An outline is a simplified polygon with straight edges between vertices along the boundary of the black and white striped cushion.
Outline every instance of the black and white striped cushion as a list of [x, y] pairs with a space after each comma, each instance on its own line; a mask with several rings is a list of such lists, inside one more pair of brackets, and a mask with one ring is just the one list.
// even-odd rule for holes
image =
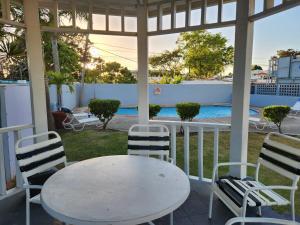
[[66, 159], [64, 149], [60, 138], [54, 138], [49, 140], [40, 142], [39, 143], [16, 149], [16, 156], [21, 173], [26, 177], [29, 177], [42, 172], [49, 169], [53, 168], [55, 166], [65, 162]]
[[[225, 177], [221, 178], [216, 182], [218, 186], [238, 207], [242, 207], [243, 203], [243, 198], [246, 191], [253, 187], [265, 187], [262, 183], [249, 179], [241, 180], [237, 178], [231, 177]], [[275, 192], [271, 190], [263, 190], [261, 191], [256, 191], [249, 194], [247, 199], [247, 203], [250, 207], [261, 206], [284, 205], [290, 204], [288, 203], [290, 202]]]
[[169, 133], [164, 132], [158, 133], [160, 132], [154, 133], [156, 132], [148, 132], [150, 133], [143, 132], [143, 134], [137, 134], [129, 135], [128, 138], [128, 150], [138, 150], [159, 151], [169, 151], [170, 147], [169, 148], [170, 142], [170, 138], [168, 134]]
[[263, 142], [263, 147], [259, 156], [259, 162], [268, 167], [274, 170], [278, 171], [278, 168], [281, 172], [283, 176], [286, 171], [286, 173], [298, 176], [300, 175], [300, 147], [299, 149], [295, 148], [289, 146], [272, 140], [265, 140], [264, 144]]

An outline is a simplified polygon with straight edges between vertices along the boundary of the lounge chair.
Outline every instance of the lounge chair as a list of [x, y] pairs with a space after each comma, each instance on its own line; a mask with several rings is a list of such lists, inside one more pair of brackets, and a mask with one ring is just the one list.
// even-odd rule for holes
[[290, 114], [293, 116], [300, 115], [300, 97], [295, 104], [293, 104], [295, 105], [291, 107], [291, 111], [292, 110]]
[[268, 119], [263, 118], [251, 117], [249, 117], [249, 124], [255, 126], [256, 129], [259, 130], [264, 130], [265, 128], [276, 129], [277, 129], [276, 125], [272, 122], [267, 120]]
[[88, 117], [89, 115], [89, 114], [85, 112], [81, 112], [77, 113], [68, 108], [64, 107], [63, 108], [62, 106], [61, 111], [66, 113], [67, 114], [71, 114], [76, 117], [78, 118], [81, 117]]
[[65, 119], [63, 120], [62, 124], [65, 129], [76, 131], [82, 131], [85, 127], [86, 126], [94, 125], [97, 127], [101, 127], [102, 125], [102, 124], [99, 119], [99, 118], [92, 115], [90, 115], [87, 113], [69, 114], [67, 112], [67, 115]]

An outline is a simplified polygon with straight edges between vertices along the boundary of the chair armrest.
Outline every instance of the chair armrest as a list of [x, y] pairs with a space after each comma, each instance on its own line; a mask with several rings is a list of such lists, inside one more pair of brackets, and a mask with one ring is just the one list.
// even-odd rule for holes
[[243, 207], [246, 207], [247, 203], [247, 198], [250, 193], [254, 191], [267, 190], [285, 190], [294, 191], [298, 189], [298, 187], [296, 186], [262, 186], [260, 187], [253, 187], [247, 190], [244, 195], [243, 198]]
[[236, 223], [269, 223], [274, 224], [291, 225], [300, 225], [300, 223], [294, 221], [290, 221], [281, 219], [270, 218], [256, 217], [247, 218], [243, 217], [236, 217], [227, 221], [225, 225], [232, 225]]
[[235, 162], [227, 162], [223, 163], [218, 163], [214, 168], [213, 172], [212, 183], [216, 182], [215, 181], [216, 175], [218, 171], [219, 167], [231, 166], [238, 165], [242, 165], [256, 168], [258, 166], [255, 164], [251, 163]]
[[23, 185], [23, 188], [28, 189], [42, 189], [42, 186], [40, 185]]

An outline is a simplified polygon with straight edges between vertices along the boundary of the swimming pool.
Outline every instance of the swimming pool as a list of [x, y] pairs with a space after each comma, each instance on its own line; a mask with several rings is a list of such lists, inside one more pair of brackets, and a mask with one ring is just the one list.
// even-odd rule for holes
[[[200, 113], [194, 118], [203, 119], [213, 118], [230, 117], [231, 115], [232, 107], [230, 106], [222, 106], [208, 105], [204, 105], [206, 106], [201, 106], [200, 111]], [[158, 115], [158, 117], [178, 117], [175, 107], [163, 107]], [[116, 114], [119, 115], [135, 116], [139, 113], [138, 112], [136, 108], [120, 108], [117, 112]], [[252, 116], [258, 115], [258, 112], [254, 110], [250, 109], [249, 113]]]

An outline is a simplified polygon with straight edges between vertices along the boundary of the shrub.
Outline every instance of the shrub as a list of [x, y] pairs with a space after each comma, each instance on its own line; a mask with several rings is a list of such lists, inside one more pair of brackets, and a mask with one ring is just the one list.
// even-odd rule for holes
[[176, 104], [176, 109], [177, 113], [181, 119], [182, 121], [189, 120], [187, 121], [192, 121], [192, 120], [195, 116], [199, 114], [200, 109], [200, 105], [199, 103], [187, 102], [185, 103], [180, 103]]
[[161, 110], [161, 106], [156, 104], [149, 104], [149, 118], [151, 119], [156, 116], [157, 116], [157, 115], [160, 111]]
[[117, 111], [120, 105], [120, 101], [119, 100], [103, 99], [92, 99], [89, 104], [90, 112], [99, 118], [100, 121], [103, 122], [103, 129], [106, 129], [107, 125]]
[[280, 133], [282, 132], [281, 129], [282, 122], [286, 116], [287, 116], [291, 109], [289, 106], [278, 106], [274, 105], [272, 106], [268, 106], [264, 108], [263, 112], [263, 116], [274, 123], [277, 126]]

